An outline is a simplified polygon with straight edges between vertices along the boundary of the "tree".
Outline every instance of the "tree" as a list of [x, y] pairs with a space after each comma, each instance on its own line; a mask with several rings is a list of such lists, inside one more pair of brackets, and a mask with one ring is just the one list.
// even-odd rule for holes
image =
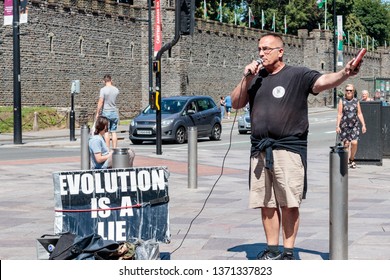
[[[296, 35], [299, 29], [307, 29], [310, 31], [318, 28], [319, 22], [323, 26], [325, 19], [325, 6], [319, 7], [316, 0], [249, 0], [245, 1], [239, 0], [223, 0], [223, 22], [235, 24], [235, 17], [234, 8], [238, 16], [237, 25], [244, 25], [248, 26], [248, 7], [250, 6], [256, 22], [251, 24], [251, 28], [262, 28], [261, 15], [263, 9], [265, 18], [264, 30], [271, 30], [273, 14], [275, 13], [276, 21], [276, 32], [284, 32], [284, 16], [286, 16], [288, 29], [288, 33]], [[356, 33], [364, 37], [368, 36], [375, 39], [379, 45], [384, 45], [385, 40], [388, 44], [390, 40], [390, 2], [378, 0], [327, 0], [326, 10], [327, 18], [327, 25], [329, 30], [334, 30], [333, 17], [333, 1], [336, 1], [336, 15], [343, 15], [344, 31], [352, 36], [352, 34]], [[207, 6], [207, 14], [209, 20], [215, 20], [218, 14], [219, 0], [206, 0]], [[196, 17], [202, 18], [204, 14], [203, 11], [204, 0], [196, 0]]]
[[318, 21], [319, 13], [313, 6], [309, 5], [304, 1], [290, 1], [284, 8], [284, 12], [287, 16], [288, 30], [290, 34], [297, 34], [298, 30], [303, 28], [311, 30], [317, 28], [318, 28]]
[[365, 29], [367, 35], [376, 40], [381, 45], [383, 45], [385, 40], [388, 40], [390, 36], [390, 17], [389, 10], [386, 10], [385, 5], [382, 4], [380, 0], [355, 0], [355, 4], [353, 8], [353, 12], [363, 25]]

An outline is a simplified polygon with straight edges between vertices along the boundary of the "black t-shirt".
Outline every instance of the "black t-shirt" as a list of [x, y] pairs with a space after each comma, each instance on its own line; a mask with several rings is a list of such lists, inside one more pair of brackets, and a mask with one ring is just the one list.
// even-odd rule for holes
[[268, 74], [265, 69], [262, 69], [259, 74], [252, 82], [248, 89], [251, 112], [251, 124], [252, 136], [258, 139], [269, 138], [278, 139], [290, 136], [295, 136], [300, 137], [307, 134], [309, 125], [308, 120], [308, 108], [307, 99], [309, 94], [312, 93], [312, 88], [315, 82], [322, 74], [317, 71], [309, 69], [305, 67], [286, 66], [282, 70], [275, 74]]

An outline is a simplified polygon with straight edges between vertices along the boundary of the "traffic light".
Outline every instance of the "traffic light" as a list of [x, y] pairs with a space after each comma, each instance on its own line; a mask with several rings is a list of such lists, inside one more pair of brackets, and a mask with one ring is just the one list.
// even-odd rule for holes
[[195, 19], [194, 15], [195, 11], [195, 0], [180, 0], [180, 34], [183, 35], [192, 35], [194, 30]]
[[155, 110], [156, 108], [156, 92], [150, 92], [149, 95], [149, 104], [152, 110]]
[[160, 61], [154, 61], [152, 67], [153, 65], [153, 72], [160, 72], [161, 70], [160, 65]]
[[154, 110], [160, 111], [161, 109], [161, 100], [160, 93], [159, 91], [149, 92], [149, 104], [151, 109]]

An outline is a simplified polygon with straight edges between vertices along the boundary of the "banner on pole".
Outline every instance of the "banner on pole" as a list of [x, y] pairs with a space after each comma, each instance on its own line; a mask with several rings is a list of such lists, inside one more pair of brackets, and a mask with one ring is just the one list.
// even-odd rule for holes
[[[4, 0], [4, 26], [7, 25], [12, 25], [13, 23], [13, 0]], [[28, 1], [26, 0], [20, 0], [19, 13], [20, 14], [19, 21], [20, 24], [25, 23], [27, 23], [28, 10], [27, 7]]]
[[20, 17], [19, 19], [20, 23], [27, 23], [27, 19], [28, 13], [27, 4], [28, 4], [27, 0], [20, 0]]
[[13, 23], [13, 0], [4, 0], [4, 25], [12, 25]]
[[117, 241], [124, 241], [134, 238], [145, 240], [153, 239], [165, 243], [170, 241], [168, 206], [168, 181], [169, 173], [166, 167], [142, 167], [138, 168], [92, 170], [57, 172], [53, 173], [55, 208], [54, 233], [70, 232], [82, 236], [97, 233], [105, 239]]
[[160, 50], [162, 46], [162, 24], [161, 11], [160, 0], [155, 0], [155, 22], [154, 49], [154, 56], [158, 55], [157, 54]]
[[337, 17], [337, 66], [343, 66], [343, 22], [342, 17], [343, 16], [339, 15]]

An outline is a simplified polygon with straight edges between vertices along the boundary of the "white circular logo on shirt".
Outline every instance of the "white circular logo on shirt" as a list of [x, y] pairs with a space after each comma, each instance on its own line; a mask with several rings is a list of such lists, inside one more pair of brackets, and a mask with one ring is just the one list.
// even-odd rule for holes
[[273, 96], [276, 98], [281, 98], [283, 97], [285, 93], [285, 89], [281, 86], [277, 86], [279, 87], [275, 87], [272, 92]]

